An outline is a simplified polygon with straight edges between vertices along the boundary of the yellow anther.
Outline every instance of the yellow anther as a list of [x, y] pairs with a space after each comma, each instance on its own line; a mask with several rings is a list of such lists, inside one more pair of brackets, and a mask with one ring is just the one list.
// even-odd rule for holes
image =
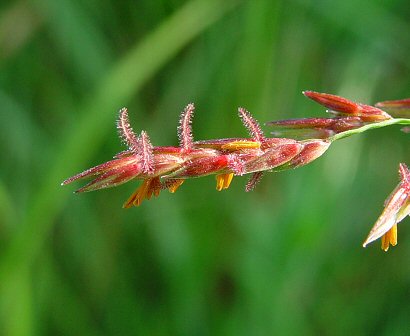
[[129, 208], [133, 206], [133, 203], [139, 192], [140, 187], [135, 191], [131, 195], [123, 205], [123, 208]]
[[159, 188], [155, 188], [154, 191], [154, 196], [157, 197], [159, 196], [161, 189]]
[[224, 150], [235, 151], [245, 149], [255, 149], [260, 148], [261, 144], [259, 142], [255, 141], [235, 141], [228, 143], [221, 146], [221, 149]]
[[228, 174], [225, 175], [227, 175], [225, 179], [224, 180], [223, 188], [225, 189], [229, 188], [230, 184], [232, 181], [234, 174], [232, 173]]
[[219, 191], [223, 190], [221, 189], [225, 189], [229, 188], [229, 187], [234, 175], [233, 173], [230, 173], [226, 174], [222, 174], [216, 175], [216, 182], [217, 180], [216, 189]]
[[160, 178], [156, 177], [155, 178], [147, 179], [142, 182], [142, 183], [123, 205], [123, 208], [129, 208], [133, 206], [139, 206], [142, 202], [145, 199], [149, 200], [152, 196], [153, 195], [157, 197], [159, 194], [161, 189], [160, 188], [160, 184], [159, 179]]
[[123, 208], [129, 208], [133, 206], [139, 206], [144, 198], [145, 198], [145, 189], [146, 181], [143, 181], [143, 182], [134, 192], [123, 205]]
[[382, 237], [381, 244], [382, 242], [382, 248], [385, 252], [386, 251], [389, 249], [389, 245], [395, 246], [396, 244], [397, 246], [397, 224], [395, 224], [390, 230], [385, 233]]
[[396, 246], [397, 244], [397, 224], [393, 226], [391, 230], [390, 244], [393, 246]]
[[216, 184], [216, 189], [219, 191], [221, 191], [223, 187], [224, 181], [224, 177], [223, 177], [224, 175], [222, 174], [220, 175], [216, 175], [216, 179], [217, 183]]
[[168, 189], [171, 193], [175, 193], [178, 188], [183, 184], [185, 180], [183, 179], [179, 179], [174, 181], [170, 187], [168, 187]]

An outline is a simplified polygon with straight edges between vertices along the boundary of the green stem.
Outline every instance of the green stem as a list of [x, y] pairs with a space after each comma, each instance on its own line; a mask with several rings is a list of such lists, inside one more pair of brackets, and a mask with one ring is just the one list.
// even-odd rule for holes
[[386, 120], [381, 122], [368, 124], [359, 128], [350, 130], [343, 132], [337, 134], [329, 138], [331, 142], [342, 139], [348, 137], [352, 135], [358, 134], [366, 131], [372, 129], [380, 128], [392, 125], [410, 125], [410, 119], [400, 118], [394, 118], [396, 119], [392, 119]]

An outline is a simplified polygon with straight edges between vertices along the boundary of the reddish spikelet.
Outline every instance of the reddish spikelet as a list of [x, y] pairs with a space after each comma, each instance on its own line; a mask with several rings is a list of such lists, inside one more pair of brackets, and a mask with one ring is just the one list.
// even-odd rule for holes
[[192, 149], [193, 144], [192, 125], [192, 119], [194, 112], [195, 108], [193, 103], [189, 103], [186, 107], [182, 113], [180, 119], [178, 129], [178, 136], [180, 144], [180, 145], [183, 149], [187, 151], [191, 149]]
[[335, 111], [344, 114], [352, 116], [358, 116], [364, 121], [371, 122], [375, 122], [384, 120], [391, 119], [390, 115], [378, 108], [373, 106], [357, 103], [354, 102], [342, 97], [335, 95], [310, 91], [304, 91], [303, 93], [305, 96], [330, 109], [330, 112]]
[[217, 156], [202, 157], [195, 158], [185, 163], [185, 166], [174, 174], [171, 174], [170, 177], [175, 178], [186, 178], [193, 177], [204, 176], [217, 173], [226, 169], [228, 165], [228, 155], [221, 155]]
[[349, 129], [362, 126], [363, 124], [362, 120], [358, 117], [338, 117], [334, 118], [308, 118], [292, 119], [275, 121], [267, 122], [266, 125], [288, 128], [301, 129], [305, 129], [316, 128], [333, 130], [338, 132], [342, 132]]
[[129, 122], [128, 112], [127, 108], [122, 108], [119, 112], [119, 118], [117, 121], [117, 128], [122, 139], [129, 148], [130, 150], [131, 151], [135, 153], [138, 149], [139, 145], [140, 145], [138, 137], [135, 134]]
[[396, 100], [386, 101], [377, 103], [376, 106], [388, 112], [393, 116], [397, 118], [409, 118], [410, 116], [410, 98], [406, 98], [408, 99]]
[[260, 172], [258, 171], [271, 170], [280, 167], [287, 164], [300, 153], [303, 147], [300, 143], [294, 142], [287, 143], [281, 144], [267, 148], [263, 153], [253, 158], [246, 163], [245, 168], [246, 173]]
[[392, 118], [389, 114], [382, 110], [376, 107], [368, 105], [362, 104], [358, 104], [359, 106], [359, 111], [358, 115], [363, 121], [370, 122], [377, 122], [385, 120], [392, 119]]
[[129, 167], [132, 165], [136, 164], [137, 160], [136, 156], [124, 156], [124, 157], [112, 160], [91, 168], [67, 179], [62, 182], [61, 185], [65, 185], [77, 180], [96, 176], [101, 175], [109, 171], [114, 170], [121, 167]]
[[253, 190], [263, 177], [263, 172], [254, 172], [246, 184], [245, 189], [246, 192], [249, 192]]
[[305, 141], [300, 143], [303, 147], [299, 154], [294, 157], [288, 164], [287, 168], [297, 168], [301, 166], [305, 165], [311, 162], [321, 156], [330, 146], [330, 142], [320, 140], [316, 139]]
[[122, 167], [116, 168], [106, 172], [102, 174], [92, 181], [87, 184], [76, 191], [76, 193], [93, 191], [101, 189], [106, 188], [114, 187], [127, 182], [131, 180], [137, 176], [140, 172], [140, 165], [134, 165], [126, 168]]
[[266, 125], [275, 127], [277, 130], [271, 133], [277, 136], [290, 134], [299, 135], [299, 138], [319, 138], [324, 139], [334, 135], [335, 134], [360, 127], [364, 125], [363, 121], [360, 117], [352, 116], [347, 116], [345, 117], [323, 118], [307, 118], [293, 119], [274, 121], [267, 122]]
[[308, 128], [326, 128], [330, 127], [334, 123], [334, 119], [330, 118], [298, 118], [296, 119], [290, 119], [266, 122], [265, 125], [274, 126], [280, 127], [301, 129]]
[[245, 109], [241, 107], [238, 109], [239, 115], [244, 125], [248, 130], [253, 139], [262, 143], [265, 139], [264, 135], [261, 129], [259, 124], [246, 109]]
[[410, 109], [410, 98], [406, 98], [408, 99], [394, 100], [379, 102], [374, 105], [381, 108], [387, 108], [406, 109]]
[[140, 146], [138, 150], [138, 155], [139, 153], [142, 158], [142, 171], [147, 174], [151, 174], [154, 172], [153, 157], [153, 147], [150, 141], [150, 139], [148, 135], [145, 131], [142, 131], [140, 137]]
[[358, 109], [358, 104], [355, 103], [345, 98], [335, 95], [310, 91], [303, 91], [303, 94], [307, 97], [328, 108], [331, 110], [340, 112], [348, 114], [354, 114]]

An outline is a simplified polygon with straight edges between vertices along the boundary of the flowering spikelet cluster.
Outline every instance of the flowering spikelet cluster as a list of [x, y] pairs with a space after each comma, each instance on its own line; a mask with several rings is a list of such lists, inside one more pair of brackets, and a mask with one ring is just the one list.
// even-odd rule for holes
[[113, 160], [102, 164], [65, 180], [62, 184], [67, 184], [79, 179], [90, 177], [95, 177], [95, 179], [76, 191], [79, 192], [90, 191], [115, 186], [126, 182], [132, 179], [138, 179], [144, 181], [133, 195], [125, 202], [124, 207], [139, 206], [144, 199], [149, 199], [153, 196], [158, 196], [161, 190], [166, 189], [174, 193], [186, 179], [214, 174], [216, 178], [216, 189], [220, 191], [228, 188], [234, 176], [252, 174], [245, 188], [247, 192], [252, 190], [262, 177], [264, 171], [276, 171], [298, 167], [314, 160], [326, 151], [331, 143], [325, 139], [312, 139], [300, 141], [288, 138], [266, 138], [259, 124], [245, 108], [239, 108], [238, 113], [244, 125], [250, 134], [251, 138], [235, 138], [194, 141], [192, 133], [192, 119], [195, 108], [191, 102], [183, 111], [180, 118], [178, 129], [179, 147], [153, 147], [147, 132], [143, 131], [137, 136], [130, 125], [126, 107], [120, 110], [117, 125], [120, 135], [128, 149], [116, 155]]
[[[409, 125], [410, 119], [395, 119], [385, 111], [391, 112], [394, 116], [406, 117], [410, 115], [410, 99], [383, 102], [372, 106], [353, 102], [338, 96], [305, 90], [304, 95], [327, 108], [331, 116], [327, 118], [302, 118], [267, 122], [266, 125], [274, 126], [273, 137], [266, 137], [256, 119], [244, 108], [238, 108], [238, 114], [249, 133], [250, 138], [231, 138], [194, 141], [192, 129], [192, 120], [195, 108], [193, 103], [188, 104], [181, 114], [178, 129], [179, 146], [153, 146], [147, 132], [143, 130], [138, 137], [130, 126], [127, 108], [120, 109], [117, 127], [121, 138], [128, 148], [116, 155], [112, 160], [89, 169], [65, 180], [63, 185], [85, 178], [94, 177], [92, 181], [75, 192], [86, 192], [116, 186], [134, 179], [141, 180], [141, 184], [123, 205], [124, 208], [140, 205], [143, 200], [159, 195], [162, 190], [166, 189], [173, 193], [181, 186], [186, 179], [216, 174], [216, 189], [220, 191], [229, 187], [234, 176], [251, 175], [245, 187], [245, 191], [252, 191], [263, 176], [264, 172], [280, 171], [299, 167], [308, 164], [323, 154], [335, 140], [373, 128], [386, 126], [394, 123]], [[385, 210], [364, 244], [365, 245], [378, 238], [383, 236], [383, 247], [386, 251], [390, 242], [393, 246], [397, 240], [397, 223], [409, 214], [409, 169], [402, 163], [400, 170], [402, 181], [398, 188], [387, 201]]]

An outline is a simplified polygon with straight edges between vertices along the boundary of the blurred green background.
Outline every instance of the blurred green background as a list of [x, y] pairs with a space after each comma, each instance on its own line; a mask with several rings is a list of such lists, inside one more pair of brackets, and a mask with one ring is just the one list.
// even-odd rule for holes
[[235, 178], [229, 190], [217, 193], [213, 176], [187, 181], [174, 195], [164, 191], [158, 198], [126, 211], [120, 206], [139, 184], [135, 181], [113, 189], [77, 195], [71, 193], [82, 184], [60, 187], [62, 179], [109, 159], [124, 148], [118, 139], [115, 124], [119, 107], [128, 106], [135, 131], [147, 130], [154, 145], [177, 145], [176, 128], [180, 112], [189, 101], [197, 104], [193, 126], [196, 139], [248, 136], [236, 113], [237, 106], [245, 106], [260, 122], [286, 118], [324, 116], [324, 109], [303, 97], [300, 91], [308, 89], [337, 94], [366, 103], [410, 97], [410, 8], [408, 0], [341, 1], [197, 0], [124, 1], [104, 0], [52, 0], [2, 1], [0, 7], [0, 146], [0, 335], [409, 335], [410, 325], [410, 237], [409, 218], [399, 228], [399, 245], [384, 254], [378, 241], [365, 249], [360, 246], [381, 211], [384, 200], [397, 183], [398, 162], [409, 162], [408, 136], [395, 127], [373, 131], [335, 143], [324, 156], [304, 168], [265, 176], [254, 192], [244, 193], [245, 177]]

